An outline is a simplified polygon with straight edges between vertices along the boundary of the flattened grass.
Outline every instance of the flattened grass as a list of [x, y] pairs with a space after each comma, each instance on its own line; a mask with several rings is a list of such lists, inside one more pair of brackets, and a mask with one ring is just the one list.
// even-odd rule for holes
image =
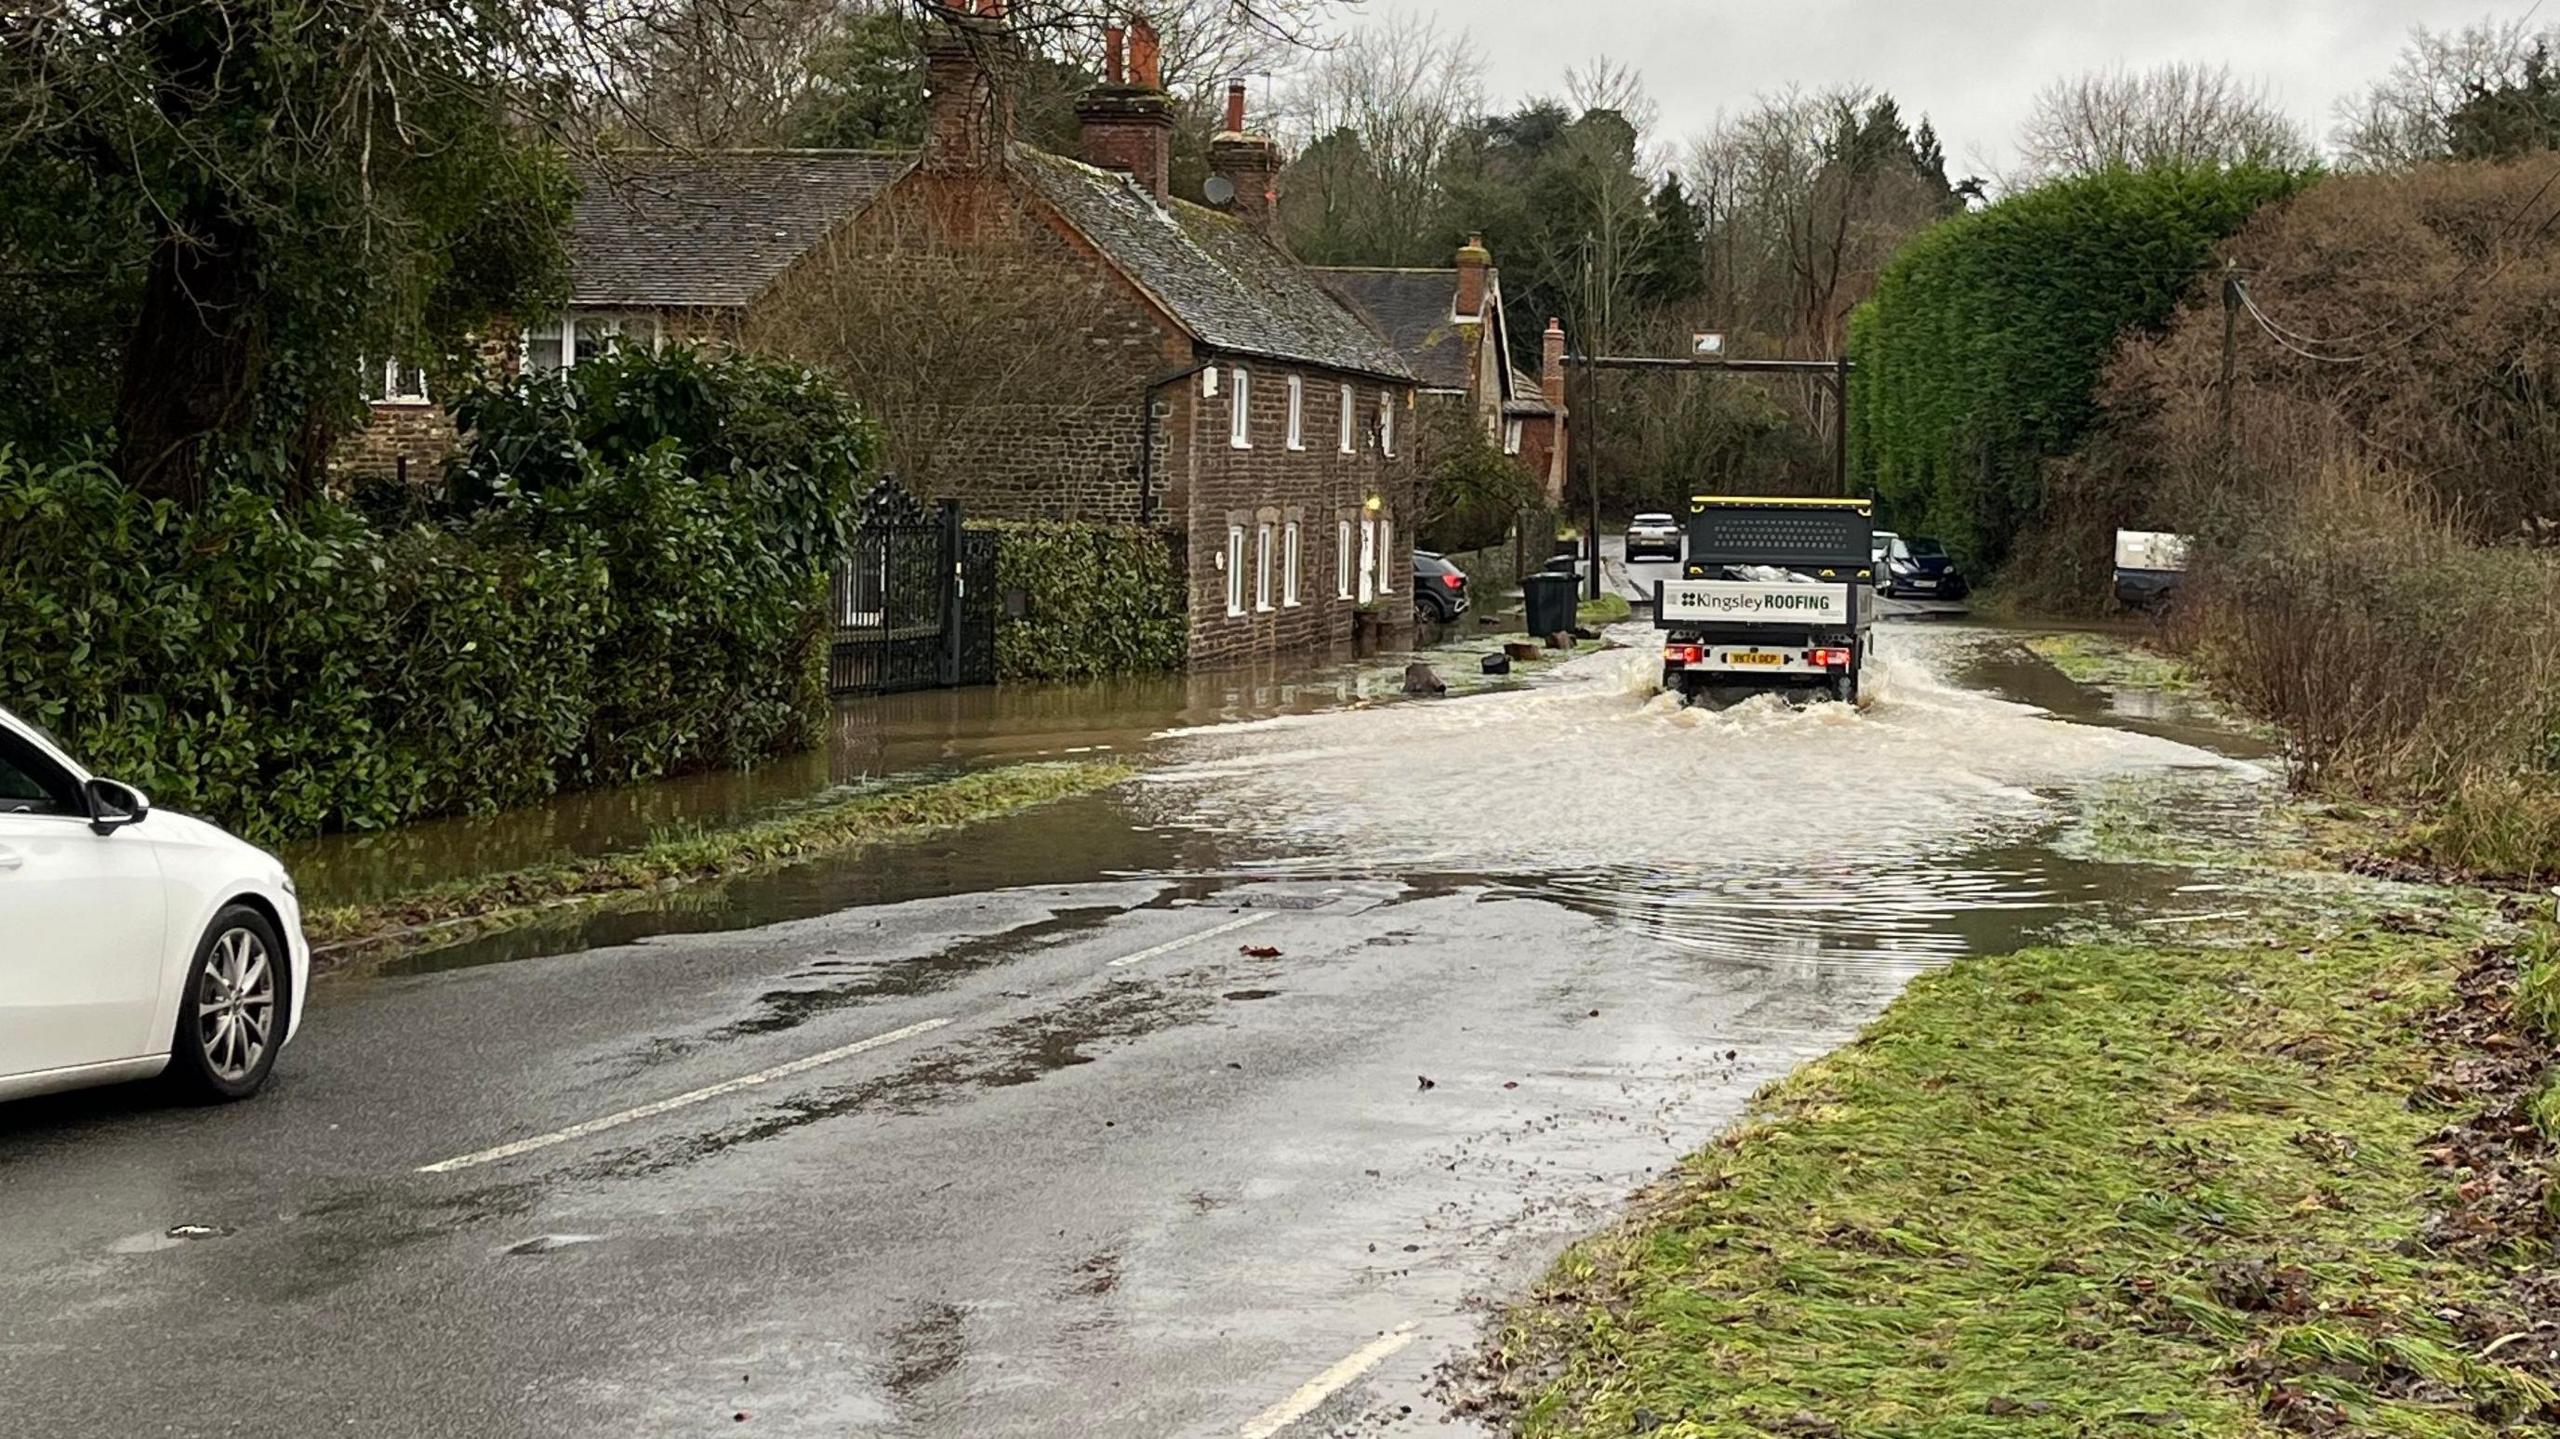
[[2087, 632], [2062, 632], [2028, 637], [2025, 646], [2077, 683], [2102, 687], [2136, 687], [2183, 694], [2198, 689], [2197, 675], [2185, 663], [2144, 646], [2112, 636]]
[[2424, 1018], [2448, 999], [2467, 939], [2340, 927], [2323, 936], [2263, 929], [2167, 949], [2104, 942], [1975, 959], [1920, 981], [1854, 1044], [1772, 1088], [1753, 1121], [1695, 1158], [1632, 1221], [1568, 1254], [1542, 1297], [1508, 1319], [1495, 1350], [1529, 1435], [1739, 1439], [1767, 1434], [1888, 1436], [2273, 1435], [2318, 1412], [2367, 1433], [2452, 1439], [2508, 1433], [2550, 1393], [2534, 1378], [2468, 1352], [2436, 1311], [2480, 1292], [2494, 1276], [2414, 1243], [2437, 1185], [2419, 1143], [2446, 1119], [2410, 1103], [2432, 1069]]

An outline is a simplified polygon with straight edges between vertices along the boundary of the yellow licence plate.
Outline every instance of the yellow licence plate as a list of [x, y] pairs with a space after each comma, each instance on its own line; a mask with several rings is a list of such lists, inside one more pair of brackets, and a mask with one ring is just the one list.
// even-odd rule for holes
[[1779, 666], [1785, 664], [1785, 656], [1775, 653], [1729, 653], [1723, 657], [1727, 664], [1739, 666]]

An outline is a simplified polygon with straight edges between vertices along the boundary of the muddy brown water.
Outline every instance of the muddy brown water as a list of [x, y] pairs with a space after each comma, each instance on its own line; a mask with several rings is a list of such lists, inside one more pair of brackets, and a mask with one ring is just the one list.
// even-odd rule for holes
[[653, 783], [565, 794], [545, 803], [492, 815], [434, 820], [375, 834], [337, 834], [300, 842], [283, 853], [309, 903], [361, 902], [443, 881], [631, 848], [669, 831], [727, 825], [864, 788], [934, 778], [981, 766], [1142, 752], [1165, 730], [1337, 707], [1396, 694], [1396, 668], [1344, 654], [1248, 668], [1070, 685], [1024, 685], [913, 693], [844, 702], [835, 709], [827, 742], [816, 750], [746, 771], [720, 771]]
[[1250, 879], [1397, 881], [1427, 889], [1466, 885], [1597, 914], [1705, 956], [1907, 971], [2009, 946], [2076, 916], [2210, 903], [2178, 870], [2076, 858], [2057, 842], [2089, 788], [2129, 778], [2176, 793], [2180, 814], [2207, 834], [2245, 829], [2272, 784], [2259, 743], [2170, 696], [2080, 687], [2025, 650], [2016, 633], [1970, 624], [1888, 626], [1877, 701], [1864, 712], [1757, 701], [1720, 714], [1684, 709], [1656, 692], [1644, 632], [1628, 630], [1633, 647], [1577, 659], [1520, 688], [1425, 702], [1367, 703], [1393, 695], [1392, 670], [1355, 662], [1141, 683], [907, 695], [840, 712], [834, 745], [805, 762], [622, 794], [574, 797], [540, 811], [319, 848], [327, 889], [359, 894], [399, 876], [592, 851], [674, 824], [767, 810], [840, 787], [987, 763], [1108, 753], [1148, 759], [1136, 783], [905, 846], [594, 910], [396, 960], [391, 974], [466, 967], [670, 934], [745, 928], [865, 905], [1124, 876], [1163, 880], [1155, 904], [1188, 904]]

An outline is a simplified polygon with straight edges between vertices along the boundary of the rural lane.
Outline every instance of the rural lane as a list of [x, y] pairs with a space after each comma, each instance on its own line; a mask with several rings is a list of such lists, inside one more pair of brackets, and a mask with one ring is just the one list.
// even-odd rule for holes
[[582, 953], [326, 981], [265, 1098], [190, 1112], [123, 1090], [0, 1107], [0, 1432], [49, 1435], [1074, 1434], [1293, 1436], [1336, 1431], [1445, 1433], [1427, 1379], [1558, 1251], [1739, 1114], [1753, 1089], [1840, 1042], [1918, 972], [2093, 907], [2171, 902], [2158, 876], [2063, 856], [2050, 842], [2072, 795], [2128, 778], [2241, 797], [2255, 771], [2167, 739], [2060, 719], [1959, 678], [1991, 640], [1910, 634], [1886, 698], [1870, 713], [1684, 713], [1645, 693], [1642, 650], [1590, 657], [1539, 689], [1218, 726], [1167, 737], [1157, 765], [1109, 805], [1021, 815], [954, 843], [1015, 857], [1012, 879], [723, 930], [717, 917]]

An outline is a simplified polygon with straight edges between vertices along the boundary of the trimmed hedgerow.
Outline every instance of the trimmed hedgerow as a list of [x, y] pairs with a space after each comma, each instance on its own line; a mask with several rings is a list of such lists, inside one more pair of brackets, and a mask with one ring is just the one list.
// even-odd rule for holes
[[1021, 597], [999, 624], [996, 640], [999, 677], [1008, 680], [1081, 680], [1175, 670], [1187, 657], [1184, 579], [1173, 551], [1160, 533], [1143, 527], [1061, 522], [988, 524], [1000, 534], [998, 581], [1000, 591]]
[[823, 579], [870, 463], [872, 436], [846, 400], [802, 371], [746, 359], [707, 360], [683, 353], [622, 359], [575, 375], [520, 383], [465, 403], [481, 447], [454, 478], [459, 501], [431, 520], [388, 526], [326, 499], [289, 507], [251, 485], [227, 485], [193, 510], [138, 496], [91, 459], [43, 465], [0, 454], [0, 702], [53, 731], [87, 764], [262, 841], [516, 805], [568, 788], [740, 764], [809, 745], [823, 730]]
[[2039, 508], [2047, 460], [2070, 453], [2091, 427], [2101, 369], [2124, 336], [2165, 326], [2221, 240], [2235, 232], [2263, 205], [2294, 192], [2304, 176], [2244, 168], [2107, 172], [2039, 187], [1927, 231], [1879, 274], [1875, 297], [1853, 314], [1848, 344], [1854, 361], [1850, 437], [1855, 476], [1886, 505], [1886, 521], [1905, 532], [1942, 535], [1970, 564], [1987, 570], [2005, 559], [2013, 535]]

